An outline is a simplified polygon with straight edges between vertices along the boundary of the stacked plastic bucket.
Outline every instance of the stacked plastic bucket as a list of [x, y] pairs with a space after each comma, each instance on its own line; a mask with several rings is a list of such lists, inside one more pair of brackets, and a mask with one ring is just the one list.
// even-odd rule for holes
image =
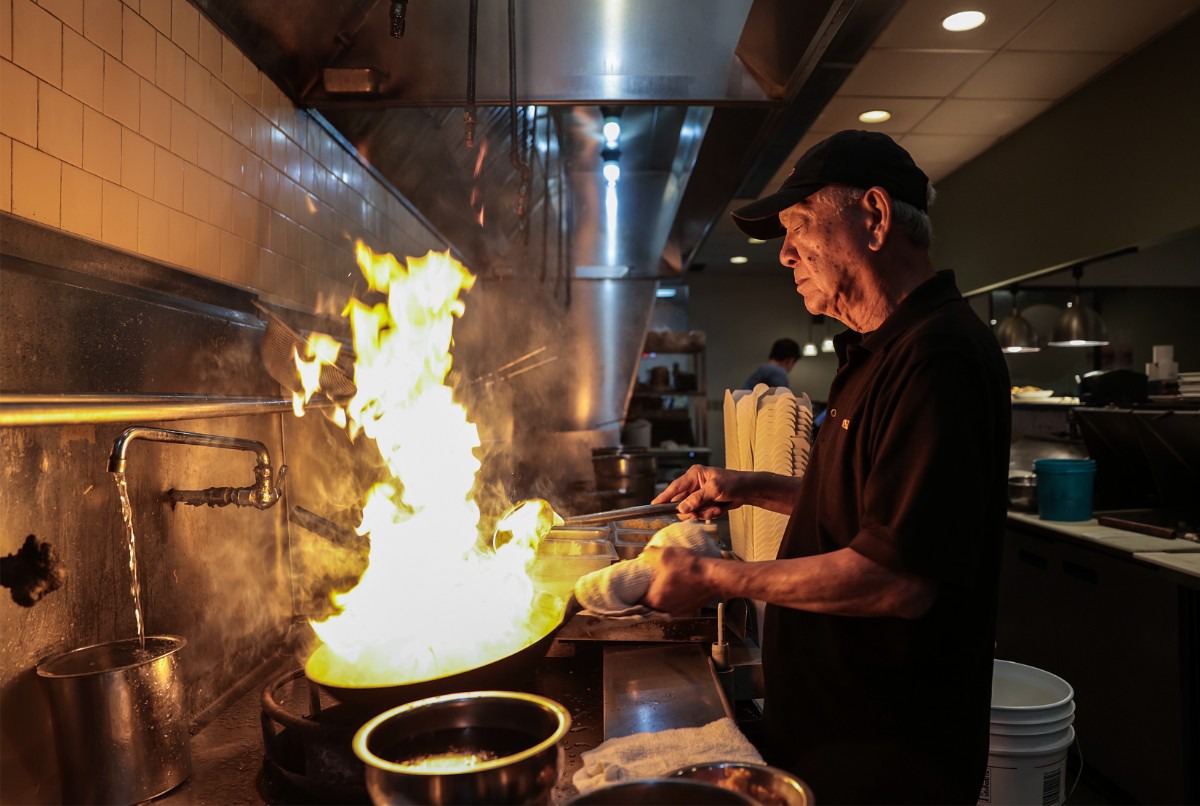
[[1051, 806], [1064, 803], [1069, 790], [1066, 769], [1068, 751], [1075, 738], [1073, 689], [1065, 680], [1041, 669], [1005, 660], [994, 660], [988, 767], [978, 803], [1011, 806], [1019, 804], [1044, 804]]

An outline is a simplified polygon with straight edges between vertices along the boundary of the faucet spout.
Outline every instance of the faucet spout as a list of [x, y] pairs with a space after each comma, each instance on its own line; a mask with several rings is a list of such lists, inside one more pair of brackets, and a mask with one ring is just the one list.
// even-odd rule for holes
[[198, 491], [169, 490], [168, 497], [173, 503], [181, 502], [191, 505], [223, 506], [229, 504], [266, 509], [279, 500], [287, 466], [279, 467], [277, 483], [272, 483], [275, 472], [272, 467], [268, 449], [260, 441], [217, 435], [195, 433], [143, 426], [134, 426], [125, 430], [115, 441], [109, 458], [108, 471], [114, 473], [124, 473], [126, 468], [126, 453], [131, 442], [140, 439], [151, 441], [247, 451], [256, 454], [255, 483], [245, 488], [216, 487]]

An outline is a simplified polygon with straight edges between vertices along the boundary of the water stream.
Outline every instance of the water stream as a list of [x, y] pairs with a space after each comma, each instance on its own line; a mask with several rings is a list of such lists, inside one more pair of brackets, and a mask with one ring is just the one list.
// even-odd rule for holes
[[132, 518], [132, 510], [128, 492], [125, 474], [119, 471], [112, 473], [119, 495], [122, 517], [129, 551], [130, 587], [134, 605], [134, 612], [140, 647], [144, 652], [145, 648], [145, 632], [142, 615], [140, 592], [140, 586], [137, 567], [136, 540]]

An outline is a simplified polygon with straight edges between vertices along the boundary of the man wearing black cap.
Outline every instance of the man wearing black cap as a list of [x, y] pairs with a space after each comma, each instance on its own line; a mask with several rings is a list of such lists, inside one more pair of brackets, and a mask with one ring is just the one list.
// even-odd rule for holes
[[1009, 378], [998, 343], [960, 295], [951, 272], [935, 272], [929, 254], [931, 185], [906, 151], [884, 134], [844, 130], [805, 152], [778, 192], [734, 212], [735, 223], [751, 237], [784, 239], [780, 255], [810, 313], [834, 316], [850, 328], [835, 338], [839, 366], [828, 396], [828, 415], [817, 436], [804, 479], [694, 465], [654, 501], [679, 501], [682, 518], [710, 518], [743, 504], [791, 514], [776, 561], [756, 563], [706, 559], [672, 548], [645, 553], [655, 570], [645, 604], [671, 613], [693, 610], [710, 599], [744, 597], [768, 602], [762, 638], [765, 686], [763, 756], [807, 781], [822, 803], [975, 803], [986, 767], [998, 569], [1005, 515], [1010, 426]]

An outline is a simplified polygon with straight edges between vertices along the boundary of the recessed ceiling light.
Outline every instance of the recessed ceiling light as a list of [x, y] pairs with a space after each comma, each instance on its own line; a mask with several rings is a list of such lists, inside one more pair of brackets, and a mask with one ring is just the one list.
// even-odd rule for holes
[[767, 242], [765, 240], [751, 237], [747, 239], [749, 244], [762, 244]]
[[748, 258], [744, 256], [734, 256], [730, 258], [730, 263], [735, 264], [744, 264], [748, 262]]
[[862, 112], [858, 116], [859, 121], [865, 123], [881, 123], [891, 119], [891, 113], [886, 110], [877, 109]]
[[960, 32], [974, 29], [982, 25], [986, 19], [986, 15], [978, 11], [961, 11], [953, 14], [945, 18], [942, 22], [942, 27], [946, 30], [953, 32]]

